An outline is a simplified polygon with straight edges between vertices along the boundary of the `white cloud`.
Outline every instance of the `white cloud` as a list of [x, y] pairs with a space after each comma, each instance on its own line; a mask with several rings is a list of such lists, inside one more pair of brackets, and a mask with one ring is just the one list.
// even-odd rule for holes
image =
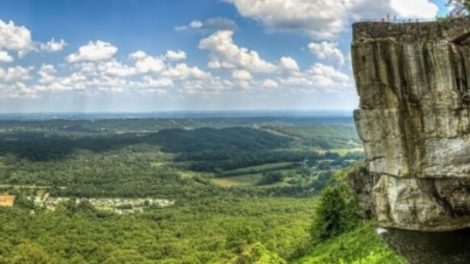
[[0, 50], [0, 62], [2, 62], [9, 63], [13, 61], [15, 59], [11, 56], [10, 56], [8, 52]]
[[130, 54], [129, 57], [132, 59], [137, 60], [145, 58], [148, 55], [143, 51], [139, 50], [135, 52]]
[[325, 87], [330, 86], [338, 85], [339, 86], [350, 85], [351, 80], [349, 76], [337, 70], [333, 66], [326, 65], [319, 63], [315, 63], [307, 72], [317, 85]]
[[434, 18], [439, 10], [438, 6], [434, 3], [428, 0], [391, 0], [391, 5], [393, 9], [394, 9], [403, 16], [407, 17], [430, 18]]
[[15, 67], [10, 67], [6, 69], [0, 68], [0, 81], [8, 82], [21, 81], [28, 80], [31, 78], [30, 73], [33, 69], [33, 67], [23, 68], [25, 67], [17, 66], [13, 66]]
[[243, 70], [234, 70], [232, 74], [232, 78], [237, 81], [251, 81], [253, 78], [250, 72]]
[[107, 42], [102, 41], [98, 39], [95, 43], [91, 41], [86, 45], [80, 47], [77, 53], [70, 54], [66, 59], [70, 63], [85, 62], [89, 62], [105, 60], [111, 59], [117, 52], [118, 48]]
[[174, 85], [173, 81], [171, 79], [167, 78], [155, 78], [148, 76], [144, 76], [143, 79], [144, 82], [143, 82], [139, 85], [144, 88], [155, 88], [170, 87]]
[[157, 57], [146, 56], [144, 57], [136, 60], [135, 65], [136, 68], [138, 72], [142, 73], [155, 72], [160, 72], [165, 68], [165, 64], [163, 60], [162, 59]]
[[160, 72], [165, 69], [166, 66], [164, 60], [159, 57], [153, 57], [148, 55], [144, 52], [139, 50], [129, 55], [131, 59], [135, 60], [135, 67], [137, 72], [141, 73], [156, 72]]
[[244, 48], [235, 44], [232, 37], [234, 32], [225, 30], [223, 31], [217, 31], [208, 37], [201, 40], [199, 44], [200, 49], [208, 50], [210, 53], [210, 60], [208, 66], [210, 68], [240, 68], [255, 72], [272, 72], [276, 70], [276, 66], [260, 58], [259, 54], [255, 51]]
[[55, 75], [57, 71], [56, 70], [54, 66], [49, 64], [43, 64], [39, 70], [38, 73], [39, 77], [40, 75], [39, 83], [51, 83], [55, 81], [56, 79]]
[[385, 17], [388, 14], [406, 17], [431, 18], [436, 16], [438, 10], [437, 5], [428, 0], [385, 0], [381, 1], [373, 0], [346, 0], [342, 1], [322, 0], [240, 0], [233, 0], [232, 2], [241, 15], [260, 21], [270, 30], [285, 31], [297, 31], [305, 33], [314, 39], [330, 39], [335, 38], [338, 34], [344, 30], [351, 20], [364, 19], [376, 19]]
[[36, 97], [37, 92], [35, 91], [37, 90], [32, 89], [23, 82], [21, 81], [14, 81], [16, 82], [8, 83], [0, 83], [0, 98], [18, 98], [31, 97], [29, 98]]
[[233, 20], [223, 17], [215, 17], [207, 19], [203, 22], [198, 20], [194, 20], [190, 23], [187, 25], [182, 26], [178, 26], [174, 28], [177, 32], [178, 31], [190, 30], [203, 33], [212, 32], [220, 30], [234, 30], [237, 28], [236, 24]]
[[165, 54], [164, 58], [168, 60], [173, 61], [185, 60], [186, 58], [186, 53], [183, 51], [179, 50], [175, 51], [171, 50], [167, 50], [166, 54]]
[[112, 60], [102, 62], [97, 65], [98, 70], [108, 75], [121, 77], [125, 77], [135, 75], [138, 71], [133, 67], [123, 64], [114, 59], [110, 59]]
[[297, 63], [293, 58], [289, 57], [282, 57], [280, 61], [280, 65], [282, 69], [289, 71], [298, 71], [299, 69], [299, 67]]
[[164, 72], [163, 71], [163, 76], [181, 80], [185, 80], [190, 78], [201, 79], [209, 78], [210, 76], [211, 75], [203, 71], [197, 67], [190, 67], [183, 63], [181, 63], [169, 69]]
[[291, 89], [295, 89], [307, 91], [314, 90], [320, 90], [333, 93], [342, 92], [352, 92], [353, 83], [351, 77], [331, 66], [320, 63], [316, 63], [307, 70], [302, 72], [297, 72], [288, 76], [285, 78], [279, 78], [279, 82], [284, 86]]
[[12, 20], [6, 23], [0, 19], [0, 49], [4, 49], [8, 50], [17, 51], [20, 57], [24, 55], [33, 49], [31, 37], [31, 32], [26, 27], [22, 26], [17, 26]]
[[337, 48], [337, 43], [336, 43], [324, 41], [320, 42], [312, 42], [307, 46], [310, 50], [318, 59], [323, 60], [331, 60], [336, 62], [342, 65], [345, 61], [345, 58], [343, 52]]
[[275, 81], [271, 79], [267, 79], [262, 82], [262, 87], [268, 89], [274, 89], [279, 87], [279, 84]]
[[54, 38], [49, 41], [45, 43], [40, 43], [39, 46], [39, 50], [52, 53], [62, 51], [67, 45], [67, 43], [62, 39], [61, 39], [58, 41], [57, 42]]
[[9, 61], [9, 62], [13, 61], [13, 57], [8, 54], [8, 56], [5, 56], [7, 51], [12, 51], [17, 52], [18, 57], [22, 57], [28, 53], [32, 51], [39, 52], [57, 52], [62, 50], [67, 44], [62, 38], [58, 42], [53, 38], [49, 41], [45, 43], [37, 42], [32, 40], [32, 35], [30, 30], [24, 26], [20, 26], [16, 25], [13, 21], [5, 22], [0, 19], [0, 52], [2, 53], [2, 57], [0, 60], [4, 62]]
[[[128, 55], [133, 64], [125, 64], [113, 58], [107, 60], [87, 61], [68, 65], [68, 69], [61, 68], [62, 74], [56, 75], [57, 71], [53, 65], [42, 65], [40, 69], [37, 73], [38, 78], [33, 83], [34, 90], [38, 92], [53, 91], [57, 91], [64, 92], [71, 91], [83, 93], [90, 96], [100, 93], [142, 93], [146, 92], [159, 93], [166, 93], [165, 88], [174, 87], [177, 83], [179, 88], [185, 87], [191, 83], [202, 87], [206, 86], [210, 90], [212, 85], [216, 83], [210, 73], [205, 72], [197, 67], [191, 67], [184, 63], [180, 63], [176, 65], [167, 64], [163, 58], [181, 59], [183, 55], [181, 51], [169, 52], [159, 56], [151, 56], [142, 51], [137, 51]], [[0, 80], [6, 79], [0, 76]]]
[[328, 38], [333, 36], [342, 30], [344, 26], [344, 19], [347, 15], [346, 5], [342, 1], [320, 0], [315, 1], [307, 0], [272, 0], [268, 1], [262, 0], [234, 0], [233, 3], [241, 15], [259, 20], [266, 25], [269, 29], [286, 31], [297, 30], [305, 32], [313, 37]]
[[203, 24], [201, 21], [193, 20], [195, 21], [192, 21], [189, 25], [191, 28], [196, 29], [202, 28]]

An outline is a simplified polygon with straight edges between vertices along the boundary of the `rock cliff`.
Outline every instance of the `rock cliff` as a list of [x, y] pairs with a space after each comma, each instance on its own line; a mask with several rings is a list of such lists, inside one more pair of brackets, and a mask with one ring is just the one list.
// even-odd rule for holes
[[375, 180], [372, 195], [376, 216], [381, 226], [424, 231], [442, 231], [470, 227], [470, 19], [462, 18], [425, 23], [411, 23], [397, 24], [381, 22], [366, 22], [356, 23], [353, 27], [352, 59], [357, 88], [360, 98], [360, 109], [356, 110], [354, 116], [359, 134], [363, 142], [367, 158], [367, 169]]

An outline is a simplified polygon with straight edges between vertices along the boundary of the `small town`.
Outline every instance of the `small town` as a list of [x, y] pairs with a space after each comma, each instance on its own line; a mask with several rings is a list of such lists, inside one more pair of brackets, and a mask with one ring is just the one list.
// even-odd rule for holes
[[[35, 209], [44, 209], [48, 211], [55, 211], [58, 206], [65, 204], [73, 200], [77, 205], [83, 202], [87, 202], [95, 208], [95, 209], [105, 211], [110, 211], [117, 214], [121, 214], [142, 212], [147, 208], [162, 208], [171, 206], [175, 204], [174, 200], [161, 199], [155, 198], [84, 198], [62, 197], [52, 197], [46, 192], [39, 191], [33, 196], [28, 196], [27, 199], [33, 202]], [[0, 194], [0, 207], [14, 207], [15, 196], [6, 194]]]

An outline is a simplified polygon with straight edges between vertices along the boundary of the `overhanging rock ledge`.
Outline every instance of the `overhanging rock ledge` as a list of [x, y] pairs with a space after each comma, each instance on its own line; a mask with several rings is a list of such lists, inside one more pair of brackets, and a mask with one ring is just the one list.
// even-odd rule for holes
[[360, 98], [360, 109], [355, 111], [354, 116], [359, 135], [363, 142], [366, 155], [368, 172], [377, 179], [371, 192], [375, 214], [381, 226], [424, 231], [443, 231], [470, 227], [470, 18], [440, 20], [435, 22], [398, 24], [383, 22], [361, 22], [353, 25], [352, 59], [357, 88]]

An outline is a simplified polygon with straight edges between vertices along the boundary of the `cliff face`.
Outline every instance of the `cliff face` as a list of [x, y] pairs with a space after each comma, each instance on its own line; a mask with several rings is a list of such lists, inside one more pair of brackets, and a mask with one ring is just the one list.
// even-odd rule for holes
[[376, 215], [381, 226], [417, 230], [438, 231], [470, 227], [470, 33], [470, 18], [426, 23], [393, 24], [378, 22], [355, 23], [352, 49], [353, 65], [357, 88], [360, 98], [360, 109], [355, 111], [355, 121], [366, 152], [368, 171], [376, 180], [372, 193]]

